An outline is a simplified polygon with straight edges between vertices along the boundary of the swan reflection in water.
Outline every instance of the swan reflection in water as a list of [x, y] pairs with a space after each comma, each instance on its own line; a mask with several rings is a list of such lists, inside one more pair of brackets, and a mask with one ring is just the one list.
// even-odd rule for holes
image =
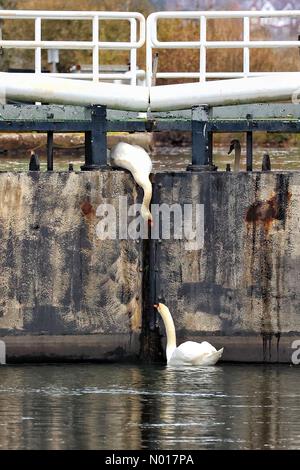
[[160, 385], [158, 389], [152, 391], [151, 397], [145, 396], [141, 424], [143, 442], [148, 446], [152, 444], [159, 445], [160, 449], [177, 448], [197, 449], [202, 447], [202, 443], [220, 421], [219, 404], [220, 394], [217, 389], [223, 388], [224, 372], [223, 367], [203, 366], [172, 366], [168, 365], [157, 374], [157, 380]]

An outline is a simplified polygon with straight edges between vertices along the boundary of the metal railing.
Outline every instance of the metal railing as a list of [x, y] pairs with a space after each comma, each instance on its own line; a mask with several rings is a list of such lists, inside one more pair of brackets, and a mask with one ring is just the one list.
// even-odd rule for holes
[[[49, 73], [53, 76], [87, 79], [91, 79], [96, 82], [100, 80], [124, 80], [136, 86], [137, 78], [144, 72], [137, 69], [137, 49], [143, 46], [145, 41], [145, 19], [142, 14], [133, 12], [115, 12], [93, 11], [42, 11], [20, 10], [0, 10], [0, 19], [3, 23], [4, 19], [19, 20], [30, 19], [34, 20], [34, 40], [6, 40], [1, 37], [0, 44], [0, 48], [7, 49], [13, 48], [20, 49], [31, 49], [35, 50], [35, 73], [42, 74], [42, 49], [75, 50], [85, 50], [92, 51], [92, 73], [81, 73], [77, 74], [65, 73]], [[91, 25], [92, 41], [58, 41], [56, 40], [46, 41], [42, 39], [42, 22], [47, 20], [68, 20], [72, 21], [85, 20], [91, 20]], [[99, 68], [99, 51], [108, 49], [111, 50], [125, 50], [130, 51], [130, 61], [129, 70], [125, 73], [100, 73]], [[130, 41], [99, 41], [99, 34], [102, 20], [121, 20], [128, 21], [130, 25]]]
[[[152, 67], [153, 57], [153, 49], [198, 49], [200, 54], [200, 62], [199, 71], [191, 72], [160, 72], [156, 73], [156, 78], [169, 79], [198, 79], [201, 83], [208, 79], [239, 78], [272, 74], [277, 72], [251, 72], [250, 67], [250, 48], [299, 48], [300, 44], [298, 40], [291, 41], [283, 40], [269, 41], [271, 40], [251, 40], [251, 19], [255, 21], [262, 19], [264, 24], [272, 19], [279, 18], [291, 18], [291, 20], [300, 19], [300, 10], [293, 11], [216, 11], [160, 12], [151, 14], [147, 20], [147, 85], [151, 86], [153, 71]], [[200, 34], [199, 41], [164, 41], [158, 40], [158, 21], [161, 19], [186, 19], [199, 21], [200, 25]], [[227, 49], [243, 49], [243, 70], [240, 72], [207, 72], [207, 49]], [[243, 19], [243, 40], [239, 41], [207, 41], [207, 19]]]
[[[50, 75], [65, 78], [83, 79], [92, 80], [96, 83], [100, 80], [121, 80], [132, 85], [136, 85], [138, 80], [142, 83], [146, 75], [143, 70], [138, 69], [137, 62], [137, 50], [143, 46], [146, 38], [146, 58], [147, 68], [146, 73], [147, 85], [151, 86], [153, 75], [153, 49], [195, 49], [199, 51], [199, 70], [179, 72], [175, 70], [170, 72], [159, 72], [155, 74], [157, 79], [197, 79], [202, 83], [209, 79], [239, 78], [272, 74], [282, 71], [278, 62], [278, 72], [259, 72], [251, 71], [250, 51], [254, 48], [299, 48], [300, 44], [299, 40], [251, 40], [251, 21], [258, 22], [262, 20], [262, 24], [270, 26], [270, 22], [277, 18], [295, 21], [300, 21], [300, 10], [290, 11], [218, 11], [160, 12], [151, 14], [147, 20], [147, 37], [146, 33], [146, 20], [142, 14], [133, 12], [77, 11], [60, 11], [0, 10], [0, 21], [11, 20], [34, 20], [34, 40], [8, 40], [0, 36], [0, 49], [33, 49], [35, 53], [35, 73], [42, 74], [42, 50], [47, 49], [70, 50], [83, 50], [92, 51], [92, 70], [79, 73], [46, 73]], [[48, 20], [67, 20], [71, 21], [86, 20], [91, 21], [91, 41], [76, 41], [42, 40], [42, 23]], [[161, 19], [184, 19], [198, 21], [200, 26], [199, 41], [172, 41], [163, 41], [158, 39], [158, 24]], [[237, 72], [226, 71], [222, 72], [207, 71], [207, 53], [208, 49], [243, 49], [243, 66], [241, 71]], [[207, 41], [209, 26], [206, 21], [210, 19], [241, 19], [243, 24], [242, 31], [242, 40], [230, 41]], [[103, 73], [100, 68], [99, 54], [100, 50], [124, 50], [130, 53], [129, 71], [119, 72], [112, 71]], [[116, 20], [130, 22], [130, 41], [100, 41], [99, 37], [101, 26], [101, 21]]]

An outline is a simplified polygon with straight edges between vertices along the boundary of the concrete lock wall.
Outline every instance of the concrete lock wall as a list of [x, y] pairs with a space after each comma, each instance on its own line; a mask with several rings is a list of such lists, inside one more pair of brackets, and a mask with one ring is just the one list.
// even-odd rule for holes
[[[101, 202], [111, 202], [117, 209], [120, 196], [128, 196], [128, 204], [140, 201], [142, 194], [129, 174], [123, 171], [73, 173], [0, 173], [0, 338], [6, 345], [7, 361], [44, 360], [98, 360], [105, 361], [138, 360], [141, 348], [141, 339], [148, 335], [147, 327], [154, 328], [152, 302], [162, 300], [168, 305], [174, 317], [179, 342], [189, 339], [200, 341], [206, 339], [217, 347], [225, 346], [224, 359], [238, 361], [291, 362], [293, 340], [300, 340], [299, 280], [300, 276], [299, 190], [300, 174], [294, 173], [158, 173], [153, 176], [154, 202], [187, 204], [192, 202], [204, 204], [205, 244], [200, 250], [187, 251], [183, 240], [152, 241], [150, 246], [131, 240], [98, 240], [95, 227], [99, 221], [95, 211]], [[152, 358], [159, 352], [150, 346]], [[163, 325], [159, 322], [160, 333], [164, 335]], [[156, 345], [160, 337], [156, 334], [153, 340]]]
[[155, 199], [171, 204], [178, 202], [182, 204], [191, 202], [204, 204], [204, 215], [205, 233], [203, 250], [186, 252], [182, 240], [163, 241], [155, 244], [157, 265], [156, 282], [157, 297], [166, 302], [174, 316], [179, 342], [189, 339], [197, 341], [208, 340], [217, 347], [225, 346], [224, 360], [244, 361], [291, 362], [293, 351], [293, 341], [300, 340], [300, 294], [299, 290], [300, 270], [300, 187], [300, 173], [267, 173], [200, 173], [160, 174], [155, 177]]
[[0, 339], [6, 343], [8, 361], [19, 360], [109, 360], [136, 359], [140, 349], [139, 337], [141, 325], [141, 245], [127, 241], [107, 240], [102, 241], [97, 238], [95, 228], [100, 219], [96, 215], [97, 206], [104, 201], [118, 207], [118, 196], [129, 195], [129, 203], [136, 202], [138, 195], [131, 176], [122, 171], [104, 171], [106, 172], [60, 173], [1, 173], [0, 178]]

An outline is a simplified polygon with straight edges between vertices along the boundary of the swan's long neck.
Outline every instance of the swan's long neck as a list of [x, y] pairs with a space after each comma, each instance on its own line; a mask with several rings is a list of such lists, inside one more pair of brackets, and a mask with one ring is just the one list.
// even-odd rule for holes
[[241, 153], [241, 149], [240, 147], [236, 147], [235, 150], [235, 155], [234, 168], [234, 172], [239, 172], [240, 170], [240, 165]]
[[173, 353], [176, 348], [176, 334], [174, 322], [170, 312], [168, 308], [166, 307], [165, 307], [159, 311], [162, 317], [165, 326], [167, 339], [167, 346], [166, 351], [167, 361], [168, 363]]
[[152, 185], [148, 177], [146, 181], [146, 178], [142, 183], [141, 185], [144, 191], [144, 194], [142, 203], [142, 207], [143, 207], [145, 211], [150, 211], [150, 205], [152, 197]]

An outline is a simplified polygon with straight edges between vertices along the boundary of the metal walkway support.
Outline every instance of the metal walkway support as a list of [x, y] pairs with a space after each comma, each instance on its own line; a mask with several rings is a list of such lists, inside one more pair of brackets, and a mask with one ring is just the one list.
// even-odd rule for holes
[[142, 116], [138, 113], [111, 110], [99, 105], [83, 107], [77, 106], [49, 105], [0, 105], [0, 132], [29, 132], [36, 131], [48, 134], [48, 171], [53, 171], [53, 133], [61, 133], [76, 132], [85, 133], [86, 139], [86, 155], [83, 170], [105, 169], [107, 164], [106, 136], [107, 132], [139, 132], [186, 131], [192, 133], [192, 164], [187, 168], [192, 171], [212, 171], [217, 170], [213, 163], [213, 134], [218, 133], [246, 133], [247, 151], [247, 171], [251, 171], [253, 163], [253, 136], [256, 131], [290, 133], [300, 133], [300, 107], [290, 104], [268, 104], [215, 107], [199, 106], [188, 110], [169, 112], [148, 113]]
[[246, 146], [246, 163], [247, 171], [252, 171], [253, 167], [253, 133], [252, 131], [248, 131], [246, 135], [247, 135]]
[[0, 108], [0, 131], [5, 132], [30, 132], [34, 131], [43, 133], [47, 133], [47, 171], [53, 171], [54, 167], [54, 133], [85, 133], [86, 145], [85, 160], [85, 164], [81, 169], [90, 171], [107, 168], [107, 153], [106, 136], [107, 130], [106, 107], [97, 105], [86, 107], [63, 106], [53, 105], [2, 105]]
[[53, 147], [54, 141], [54, 135], [53, 131], [48, 131], [47, 134], [47, 171], [53, 171], [53, 157], [54, 151]]
[[209, 106], [205, 106], [192, 107], [192, 164], [188, 166], [188, 170], [193, 171], [211, 171], [217, 169], [213, 165], [213, 133], [209, 129], [209, 121], [212, 110]]
[[107, 137], [106, 114], [106, 107], [96, 105], [92, 107], [91, 116], [91, 130], [85, 132], [85, 165], [80, 168], [85, 171], [97, 170], [101, 168], [105, 168], [107, 164]]

